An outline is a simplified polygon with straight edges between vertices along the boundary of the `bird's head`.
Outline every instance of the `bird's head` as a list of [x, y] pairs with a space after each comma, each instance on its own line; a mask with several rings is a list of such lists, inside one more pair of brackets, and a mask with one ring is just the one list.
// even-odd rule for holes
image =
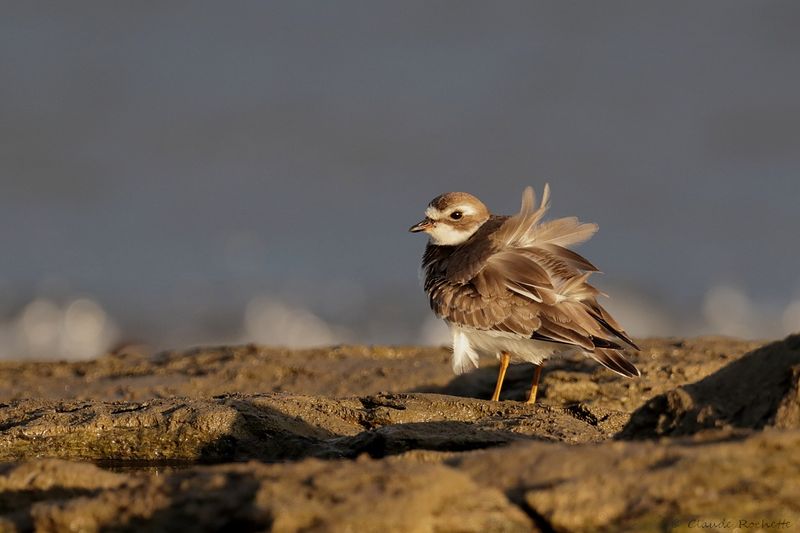
[[470, 194], [462, 192], [450, 192], [434, 198], [429, 204], [425, 212], [426, 218], [410, 228], [409, 232], [424, 232], [429, 235], [432, 243], [436, 245], [457, 245], [466, 241], [489, 219], [490, 213], [484, 204], [477, 198]]

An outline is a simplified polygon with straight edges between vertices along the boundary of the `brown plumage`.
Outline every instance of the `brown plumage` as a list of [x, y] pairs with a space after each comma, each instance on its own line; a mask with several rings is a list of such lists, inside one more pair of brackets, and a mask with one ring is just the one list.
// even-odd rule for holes
[[[566, 247], [585, 241], [598, 230], [595, 224], [582, 223], [573, 217], [541, 221], [549, 206], [549, 187], [545, 186], [541, 203], [537, 208], [535, 194], [530, 186], [524, 190], [520, 212], [512, 217], [491, 215], [476, 197], [463, 193], [450, 193], [437, 197], [429, 206], [426, 219], [413, 227], [411, 231], [425, 231], [432, 236], [423, 256], [424, 286], [435, 314], [454, 327], [455, 350], [459, 350], [458, 332], [465, 332], [467, 355], [477, 367], [474, 346], [497, 345], [499, 351], [511, 341], [530, 340], [530, 355], [510, 354], [535, 363], [564, 349], [579, 349], [613, 371], [629, 377], [638, 376], [640, 372], [619, 352], [624, 344], [639, 349], [623, 329], [597, 301], [600, 292], [588, 283], [588, 277], [598, 270], [590, 261]], [[458, 362], [459, 353], [454, 353], [454, 365], [457, 371], [465, 369], [463, 361]], [[500, 338], [495, 344], [485, 339]], [[546, 346], [545, 355], [536, 355]]]

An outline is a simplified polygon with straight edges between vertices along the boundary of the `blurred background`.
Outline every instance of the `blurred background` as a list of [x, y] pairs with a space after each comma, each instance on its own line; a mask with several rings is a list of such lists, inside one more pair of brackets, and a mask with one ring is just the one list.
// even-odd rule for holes
[[296, 346], [347, 343], [447, 343], [446, 329], [431, 317], [417, 274], [425, 238], [407, 233], [433, 196], [449, 190], [469, 190], [499, 214], [517, 211], [523, 186], [553, 186], [552, 216], [576, 215], [600, 225], [600, 233], [579, 249], [605, 272], [595, 283], [611, 295], [608, 306], [635, 336], [718, 334], [767, 339], [800, 329], [800, 208], [800, 4], [791, 1], [549, 2], [97, 2], [3, 2], [0, 40], [0, 359], [91, 358], [123, 343], [143, 343], [155, 349], [207, 343], [250, 342]]

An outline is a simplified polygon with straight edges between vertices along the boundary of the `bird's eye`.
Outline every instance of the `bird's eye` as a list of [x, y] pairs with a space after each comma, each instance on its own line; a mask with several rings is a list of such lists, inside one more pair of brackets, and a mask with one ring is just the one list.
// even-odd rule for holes
[[462, 218], [463, 214], [461, 211], [455, 211], [450, 214], [450, 218], [456, 220]]

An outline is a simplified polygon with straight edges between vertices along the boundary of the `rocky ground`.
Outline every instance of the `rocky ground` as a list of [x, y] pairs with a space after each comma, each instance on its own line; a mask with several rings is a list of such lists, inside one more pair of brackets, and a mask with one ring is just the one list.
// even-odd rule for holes
[[527, 364], [510, 368], [501, 402], [489, 402], [497, 371], [495, 360], [469, 375], [453, 377], [445, 348], [340, 347], [315, 350], [280, 350], [254, 346], [207, 348], [151, 355], [130, 350], [82, 363], [0, 363], [0, 531], [192, 530], [273, 531], [661, 531], [800, 530], [800, 335], [769, 344], [715, 338], [644, 340], [641, 352], [629, 354], [643, 372], [640, 380], [624, 379], [583, 358], [549, 362], [543, 373], [538, 404], [522, 404], [533, 372]]

